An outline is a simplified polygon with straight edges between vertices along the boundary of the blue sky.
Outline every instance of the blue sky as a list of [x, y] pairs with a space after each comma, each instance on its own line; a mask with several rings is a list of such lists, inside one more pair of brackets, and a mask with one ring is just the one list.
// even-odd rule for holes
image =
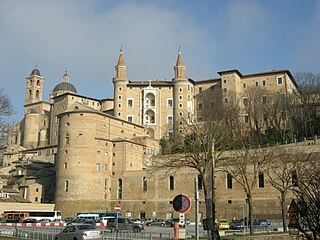
[[129, 1], [111, 0], [64, 0], [0, 0], [0, 87], [4, 89], [11, 99], [17, 113], [11, 120], [16, 121], [22, 118], [25, 89], [25, 80], [36, 64], [45, 80], [43, 99], [48, 100], [50, 92], [62, 79], [63, 72], [67, 69], [70, 77], [70, 82], [76, 87], [79, 94], [99, 99], [113, 96], [113, 88], [112, 79], [115, 74], [114, 67], [117, 61], [121, 44], [123, 48], [128, 78], [133, 81], [138, 80], [171, 79], [174, 75], [173, 67], [175, 63], [179, 46], [181, 46], [184, 62], [187, 68], [187, 75], [194, 80], [201, 80], [218, 76], [216, 72], [231, 69], [237, 69], [244, 74], [275, 69], [287, 69], [294, 73], [303, 71], [320, 72], [320, 0], [270, 0], [266, 1], [236, 0], [188, 0], [133, 0]]

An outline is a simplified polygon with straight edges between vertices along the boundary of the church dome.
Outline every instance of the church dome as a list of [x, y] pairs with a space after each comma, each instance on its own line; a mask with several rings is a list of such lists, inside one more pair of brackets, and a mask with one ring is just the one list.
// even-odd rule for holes
[[39, 69], [35, 68], [34, 68], [31, 73], [30, 76], [34, 75], [41, 76]]
[[66, 92], [70, 92], [77, 93], [77, 91], [75, 87], [71, 84], [68, 82], [62, 82], [60, 83], [54, 87], [53, 91], [52, 92], [52, 93], [60, 91]]

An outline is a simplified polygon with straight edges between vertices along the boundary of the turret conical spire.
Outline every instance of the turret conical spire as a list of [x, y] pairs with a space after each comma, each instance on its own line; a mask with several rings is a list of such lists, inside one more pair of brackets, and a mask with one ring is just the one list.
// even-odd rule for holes
[[117, 66], [125, 66], [123, 55], [122, 47], [121, 45], [120, 52], [120, 53]]
[[181, 49], [179, 45], [178, 54], [176, 65], [174, 68], [175, 72], [175, 78], [184, 78], [186, 77], [185, 72], [186, 68], [184, 64], [183, 63], [181, 51]]
[[122, 47], [121, 45], [120, 52], [120, 53], [117, 65], [115, 66], [116, 72], [116, 77], [114, 77], [120, 79], [125, 80], [127, 79], [126, 74], [126, 69], [127, 67], [125, 66], [123, 54]]
[[176, 66], [184, 66], [182, 58], [181, 49], [179, 45], [178, 53], [177, 62], [176, 61]]

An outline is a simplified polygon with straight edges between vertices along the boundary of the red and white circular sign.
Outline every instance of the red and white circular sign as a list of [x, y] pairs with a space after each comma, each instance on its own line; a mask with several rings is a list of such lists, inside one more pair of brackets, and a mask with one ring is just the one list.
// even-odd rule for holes
[[119, 212], [121, 211], [121, 206], [119, 205], [115, 205], [114, 207], [114, 211]]

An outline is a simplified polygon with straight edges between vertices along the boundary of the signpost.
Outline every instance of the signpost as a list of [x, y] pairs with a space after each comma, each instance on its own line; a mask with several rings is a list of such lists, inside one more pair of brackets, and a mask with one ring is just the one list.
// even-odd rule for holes
[[[117, 205], [114, 206], [114, 211], [116, 212], [120, 212], [121, 210], [121, 206], [117, 204]], [[118, 234], [118, 215], [117, 213], [116, 222], [116, 226], [117, 232]]]
[[174, 210], [180, 213], [184, 213], [188, 211], [190, 211], [189, 210], [191, 206], [191, 201], [189, 197], [187, 195], [183, 194], [178, 194], [173, 200], [173, 206]]
[[291, 203], [287, 212], [290, 216], [290, 220], [288, 226], [290, 228], [297, 228], [299, 227], [298, 212], [298, 207], [296, 203], [293, 198]]
[[116, 212], [120, 212], [121, 210], [121, 206], [119, 205], [115, 205], [114, 208], [115, 213]]
[[180, 213], [179, 222], [174, 224], [174, 239], [181, 239], [181, 238], [185, 239], [186, 235], [186, 233], [185, 228], [179, 229], [179, 223], [183, 226], [185, 226], [185, 213], [190, 210], [191, 205], [191, 201], [189, 197], [187, 195], [183, 194], [178, 194], [173, 200], [173, 206], [174, 210]]

